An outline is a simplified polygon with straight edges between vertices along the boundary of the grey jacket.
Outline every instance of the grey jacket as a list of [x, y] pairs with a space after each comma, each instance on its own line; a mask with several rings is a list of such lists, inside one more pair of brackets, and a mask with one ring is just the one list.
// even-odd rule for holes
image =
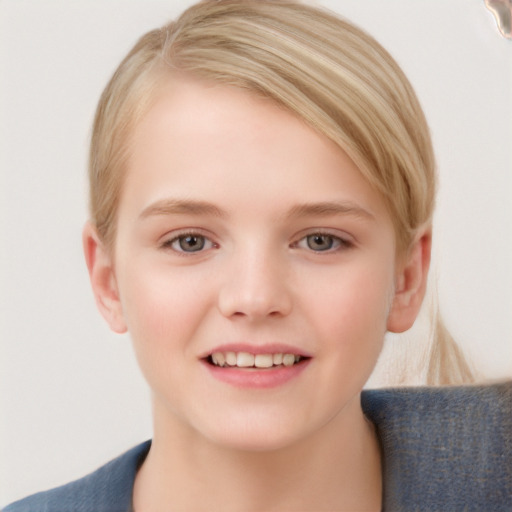
[[[376, 426], [382, 449], [384, 486], [383, 509], [387, 512], [433, 512], [440, 511], [491, 512], [512, 511], [512, 382], [489, 386], [434, 388], [411, 388], [364, 391], [362, 395], [362, 405], [366, 415]], [[151, 443], [148, 441], [132, 449], [84, 478], [52, 490], [32, 495], [5, 508], [3, 512], [129, 512], [135, 475], [147, 454]]]

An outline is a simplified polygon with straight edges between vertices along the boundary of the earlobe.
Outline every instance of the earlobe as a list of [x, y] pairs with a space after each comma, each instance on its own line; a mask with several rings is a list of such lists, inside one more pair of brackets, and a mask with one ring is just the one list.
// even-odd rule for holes
[[412, 326], [419, 312], [426, 291], [428, 272], [430, 264], [431, 254], [431, 242], [432, 238], [430, 228], [419, 236], [413, 244], [404, 262], [401, 266], [395, 281], [395, 290], [392, 305], [388, 316], [387, 327], [388, 331], [397, 333], [406, 331]]
[[82, 237], [84, 254], [89, 274], [91, 285], [98, 309], [109, 325], [112, 330], [117, 333], [123, 333], [127, 331], [127, 327], [124, 318], [116, 281], [112, 259], [110, 254], [104, 246], [100, 239], [94, 226], [88, 221], [84, 227]]

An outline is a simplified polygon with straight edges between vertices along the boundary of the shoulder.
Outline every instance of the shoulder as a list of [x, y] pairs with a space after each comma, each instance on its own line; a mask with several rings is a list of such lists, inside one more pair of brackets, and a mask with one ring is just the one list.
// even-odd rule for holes
[[366, 415], [376, 426], [383, 452], [385, 488], [385, 500], [390, 510], [406, 510], [404, 503], [416, 510], [512, 510], [512, 382], [487, 386], [477, 386], [434, 388], [403, 388], [362, 392], [362, 404]]
[[85, 477], [57, 488], [35, 494], [14, 503], [6, 507], [2, 512], [128, 512], [131, 508], [132, 491], [136, 473], [147, 454], [151, 443], [148, 441], [133, 448]]

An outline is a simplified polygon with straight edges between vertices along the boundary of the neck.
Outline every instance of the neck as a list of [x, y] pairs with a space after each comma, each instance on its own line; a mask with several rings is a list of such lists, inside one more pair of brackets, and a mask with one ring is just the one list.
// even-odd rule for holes
[[210, 511], [214, 510], [251, 512], [266, 511], [381, 510], [381, 479], [380, 452], [373, 426], [364, 418], [358, 401], [353, 406], [349, 422], [346, 418], [335, 418], [320, 431], [289, 446], [273, 451], [245, 451], [217, 445], [193, 433], [160, 431], [155, 420], [155, 436], [148, 456], [137, 476], [134, 491], [134, 511], [181, 510]]

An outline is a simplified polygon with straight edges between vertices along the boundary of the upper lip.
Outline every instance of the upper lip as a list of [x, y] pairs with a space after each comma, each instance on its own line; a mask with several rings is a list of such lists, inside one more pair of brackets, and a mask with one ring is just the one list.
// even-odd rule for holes
[[309, 358], [312, 357], [310, 353], [298, 347], [292, 345], [277, 343], [258, 345], [243, 343], [229, 343], [225, 344], [219, 345], [209, 350], [201, 355], [200, 358], [203, 359], [208, 357], [212, 354], [218, 352], [237, 352], [235, 353], [244, 352], [256, 355], [261, 354], [291, 354], [298, 355], [305, 358]]

